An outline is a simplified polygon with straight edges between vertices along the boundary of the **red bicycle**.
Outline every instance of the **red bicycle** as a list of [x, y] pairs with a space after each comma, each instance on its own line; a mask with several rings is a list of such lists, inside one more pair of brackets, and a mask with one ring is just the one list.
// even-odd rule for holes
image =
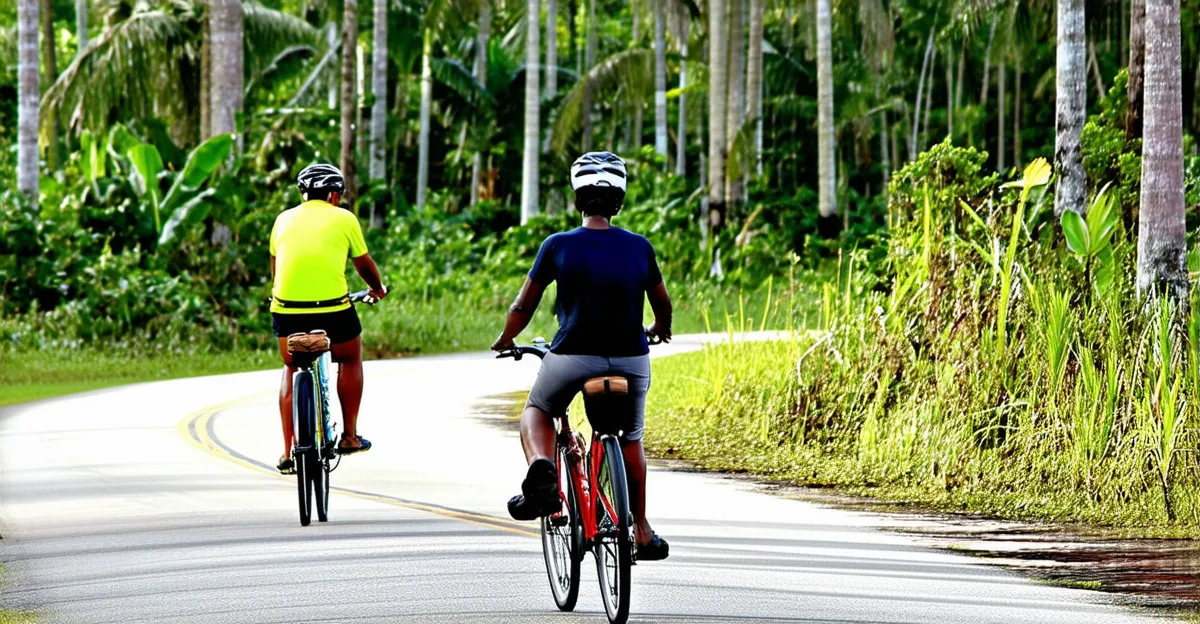
[[[602, 597], [608, 619], [614, 624], [626, 623], [630, 606], [631, 568], [634, 564], [634, 540], [625, 467], [617, 430], [612, 429], [613, 423], [624, 423], [633, 408], [628, 391], [628, 379], [616, 376], [590, 378], [583, 387], [585, 407], [593, 432], [591, 443], [585, 446], [583, 435], [572, 430], [566, 413], [556, 416], [556, 447], [561, 511], [542, 519], [541, 539], [549, 581], [556, 604], [561, 611], [573, 611], [578, 598], [581, 562], [589, 550], [594, 554]], [[520, 360], [526, 353], [543, 359], [548, 352], [544, 340], [532, 346], [518, 345], [501, 353], [496, 357]]]

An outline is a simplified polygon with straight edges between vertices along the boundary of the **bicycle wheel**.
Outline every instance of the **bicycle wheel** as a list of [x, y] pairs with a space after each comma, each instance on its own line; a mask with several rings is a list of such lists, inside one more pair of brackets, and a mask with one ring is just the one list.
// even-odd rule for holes
[[560, 514], [542, 518], [542, 544], [548, 577], [556, 605], [561, 611], [572, 611], [577, 603], [580, 581], [580, 567], [582, 556], [583, 528], [578, 512], [579, 508], [570, 475], [567, 450], [560, 447], [558, 459], [560, 488], [566, 493], [566, 501]]
[[315, 396], [312, 375], [306, 370], [297, 373], [293, 379], [293, 403], [296, 443], [294, 458], [297, 479], [300, 522], [302, 526], [308, 526], [311, 521], [313, 484], [315, 468], [320, 469], [317, 450], [313, 445], [314, 435], [314, 425], [316, 421], [315, 406]]
[[319, 457], [315, 450], [308, 453], [308, 459], [311, 463], [309, 470], [312, 486], [315, 497], [315, 504], [318, 522], [328, 522], [328, 502], [330, 483], [327, 460]]
[[596, 505], [598, 520], [598, 532], [594, 550], [602, 598], [609, 621], [615, 624], [623, 624], [628, 618], [630, 603], [630, 583], [632, 560], [632, 537], [627, 485], [622, 453], [617, 439], [612, 436], [604, 436], [599, 447], [603, 454], [596, 485]]

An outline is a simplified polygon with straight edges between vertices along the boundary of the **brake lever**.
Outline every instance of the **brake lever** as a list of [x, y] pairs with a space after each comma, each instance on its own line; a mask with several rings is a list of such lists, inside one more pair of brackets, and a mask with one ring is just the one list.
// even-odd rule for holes
[[523, 357], [523, 353], [518, 350], [506, 350], [499, 353], [496, 357], [496, 359], [512, 358], [516, 361], [520, 361]]

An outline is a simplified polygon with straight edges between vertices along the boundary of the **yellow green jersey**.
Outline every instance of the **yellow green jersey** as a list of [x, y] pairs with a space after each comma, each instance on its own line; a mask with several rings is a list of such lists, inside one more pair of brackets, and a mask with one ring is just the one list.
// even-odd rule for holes
[[279, 300], [293, 302], [313, 302], [337, 300], [349, 293], [345, 275], [347, 258], [358, 258], [368, 253], [361, 226], [354, 214], [320, 200], [313, 200], [281, 213], [276, 219], [270, 236], [270, 253], [276, 259], [271, 312], [287, 314], [323, 313], [344, 310], [350, 307], [348, 301], [342, 300], [328, 306], [295, 308], [282, 305]]

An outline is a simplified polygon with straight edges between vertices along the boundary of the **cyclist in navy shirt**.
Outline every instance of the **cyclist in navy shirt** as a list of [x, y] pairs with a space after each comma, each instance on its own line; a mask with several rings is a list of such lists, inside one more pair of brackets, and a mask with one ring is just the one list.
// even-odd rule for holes
[[621, 441], [629, 485], [639, 561], [665, 559], [669, 553], [668, 543], [653, 532], [645, 516], [646, 463], [642, 441], [646, 395], [651, 381], [646, 332], [642, 325], [644, 302], [648, 296], [655, 319], [648, 332], [666, 342], [671, 338], [672, 305], [651, 244], [646, 238], [609, 224], [624, 202], [627, 175], [624, 161], [609, 152], [592, 152], [579, 157], [571, 171], [577, 207], [583, 214], [583, 227], [552, 235], [543, 243], [528, 278], [509, 312], [504, 330], [492, 347], [495, 351], [513, 347], [513, 340], [528, 324], [550, 282], [557, 283], [556, 313], [559, 329], [543, 362], [521, 418], [521, 437], [529, 467], [521, 494], [508, 501], [509, 513], [518, 520], [530, 520], [557, 512], [559, 504], [553, 415], [563, 414], [587, 378], [610, 375], [626, 377], [635, 407], [632, 421], [622, 428]]

